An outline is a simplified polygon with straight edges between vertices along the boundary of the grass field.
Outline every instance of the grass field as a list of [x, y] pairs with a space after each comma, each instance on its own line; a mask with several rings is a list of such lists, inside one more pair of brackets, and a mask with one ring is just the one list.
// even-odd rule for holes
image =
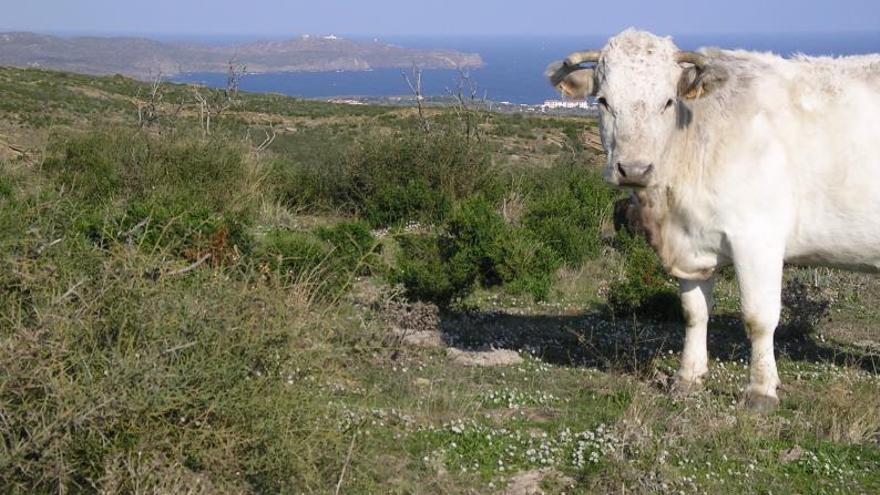
[[749, 355], [734, 278], [725, 272], [716, 287], [717, 310], [710, 324], [710, 375], [704, 390], [684, 399], [668, 393], [684, 334], [669, 295], [674, 288], [643, 243], [613, 231], [612, 204], [620, 195], [604, 186], [596, 170], [604, 157], [588, 145], [597, 123], [589, 119], [490, 114], [464, 109], [429, 109], [427, 134], [413, 109], [343, 105], [243, 93], [205, 129], [190, 87], [164, 84], [150, 123], [139, 125], [138, 108], [147, 106], [150, 86], [120, 77], [100, 78], [42, 71], [0, 68], [0, 492], [7, 493], [841, 493], [880, 493], [879, 282], [872, 276], [825, 270], [787, 270], [784, 323], [777, 332], [782, 407], [769, 417], [750, 414], [739, 405]]

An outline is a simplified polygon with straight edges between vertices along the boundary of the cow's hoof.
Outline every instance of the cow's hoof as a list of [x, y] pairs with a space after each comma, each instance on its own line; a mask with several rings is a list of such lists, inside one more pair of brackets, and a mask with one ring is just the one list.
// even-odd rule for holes
[[746, 409], [754, 413], [762, 415], [768, 415], [774, 412], [779, 407], [779, 398], [754, 392], [747, 392], [745, 395], [744, 404]]
[[687, 380], [676, 377], [673, 381], [670, 387], [670, 393], [673, 398], [685, 398], [694, 395], [703, 390], [703, 385], [701, 381], [691, 380]]

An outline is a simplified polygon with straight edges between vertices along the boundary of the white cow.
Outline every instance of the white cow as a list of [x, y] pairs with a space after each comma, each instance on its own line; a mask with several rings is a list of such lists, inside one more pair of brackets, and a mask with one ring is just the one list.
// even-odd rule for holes
[[880, 268], [880, 55], [785, 59], [772, 54], [702, 48], [699, 53], [679, 51], [670, 38], [631, 29], [614, 36], [602, 50], [578, 52], [547, 70], [552, 83], [566, 95], [578, 98], [594, 95], [600, 104], [601, 137], [608, 156], [604, 174], [608, 183], [633, 188], [639, 204], [641, 221], [666, 270], [679, 279], [686, 324], [686, 340], [676, 381], [678, 389], [689, 390], [699, 385], [708, 368], [706, 337], [708, 318], [712, 308], [713, 274], [721, 265], [734, 265], [741, 293], [744, 320], [752, 346], [750, 378], [744, 401], [750, 409], [767, 412], [778, 406], [778, 380], [772, 336], [780, 318], [783, 264], [822, 265], [872, 271]]

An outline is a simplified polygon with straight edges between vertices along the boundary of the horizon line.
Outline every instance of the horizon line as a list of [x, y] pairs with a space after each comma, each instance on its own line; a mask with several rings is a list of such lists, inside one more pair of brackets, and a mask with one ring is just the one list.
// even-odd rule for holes
[[[611, 37], [617, 32], [559, 33], [529, 33], [525, 34], [513, 33], [459, 33], [455, 34], [441, 33], [355, 33], [312, 31], [314, 32], [262, 32], [197, 31], [129, 30], [95, 29], [91, 30], [67, 29], [32, 29], [10, 28], [0, 26], [0, 33], [29, 33], [63, 37], [148, 37], [153, 36], [166, 37], [185, 37], [194, 38], [201, 37], [256, 38], [263, 37], [276, 39], [283, 38], [287, 39], [300, 37], [306, 35], [320, 36], [333, 35], [355, 39], [360, 38], [523, 38], [564, 38], [584, 36], [597, 37]], [[659, 34], [675, 37], [686, 36], [753, 36], [840, 35], [865, 34], [863, 35], [880, 34], [880, 29], [845, 29], [787, 30], [729, 30], [674, 32], [663, 32], [647, 30]]]

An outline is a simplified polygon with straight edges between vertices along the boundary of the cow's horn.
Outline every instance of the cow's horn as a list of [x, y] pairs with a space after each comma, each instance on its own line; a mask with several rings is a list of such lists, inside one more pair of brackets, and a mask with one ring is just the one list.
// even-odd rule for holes
[[706, 56], [696, 52], [690, 51], [679, 51], [676, 55], [676, 61], [679, 63], [689, 63], [699, 68], [703, 68], [708, 64], [708, 60]]
[[572, 53], [563, 61], [565, 66], [575, 66], [585, 62], [598, 62], [601, 52], [598, 50], [585, 50]]

